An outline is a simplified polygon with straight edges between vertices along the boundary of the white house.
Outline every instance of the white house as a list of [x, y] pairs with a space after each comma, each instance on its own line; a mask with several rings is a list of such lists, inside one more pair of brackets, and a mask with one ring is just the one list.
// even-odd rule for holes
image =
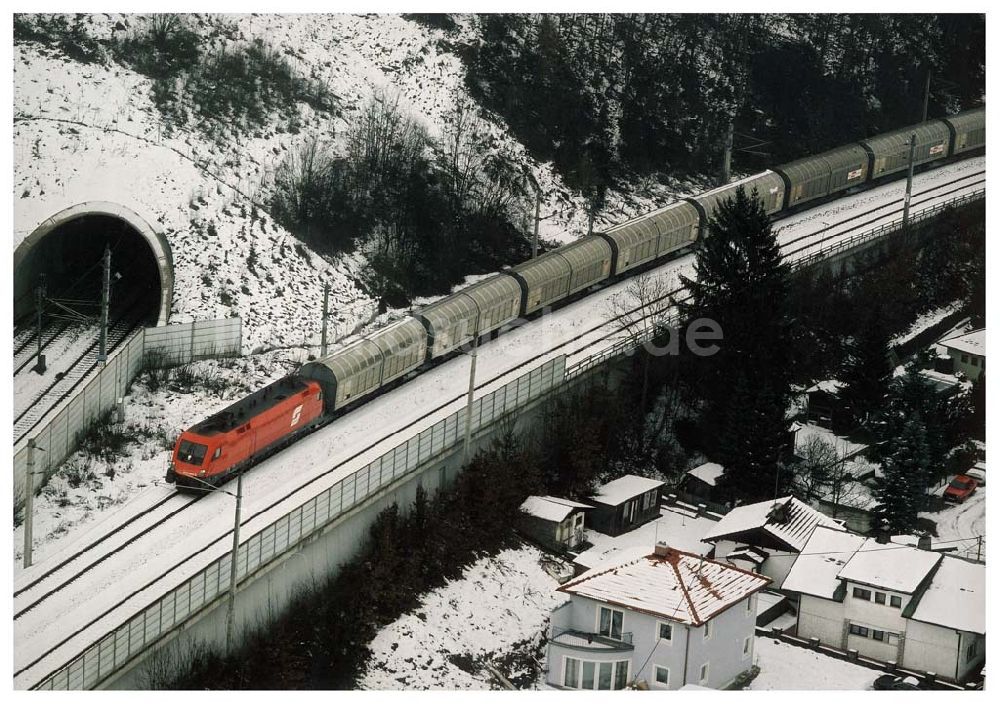
[[799, 595], [799, 607], [796, 634], [844, 650], [856, 650], [860, 655], [921, 672], [933, 672], [942, 678], [960, 681], [985, 658], [985, 565], [927, 550], [895, 544], [882, 544], [842, 530], [817, 526], [782, 584], [782, 591]]
[[692, 683], [711, 688], [723, 688], [752, 666], [757, 593], [768, 585], [767, 577], [659, 544], [654, 553], [623, 563], [587, 572], [558, 588], [569, 595], [569, 600], [552, 613], [549, 639], [547, 680], [550, 685], [568, 689], [619, 689], [630, 687], [664, 690], [677, 689]]
[[985, 329], [979, 329], [940, 341], [938, 344], [946, 349], [952, 361], [955, 372], [962, 372], [973, 382], [977, 381], [985, 371], [986, 366], [985, 361], [986, 336]]
[[703, 541], [715, 543], [714, 559], [727, 561], [741, 568], [757, 572], [771, 579], [773, 587], [779, 588], [797, 556], [817, 525], [843, 529], [842, 524], [791, 496], [734, 508], [715, 524]]

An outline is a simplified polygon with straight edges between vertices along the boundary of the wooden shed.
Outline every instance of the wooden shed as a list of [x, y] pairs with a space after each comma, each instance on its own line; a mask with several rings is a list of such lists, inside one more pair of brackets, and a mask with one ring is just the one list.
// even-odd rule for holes
[[664, 483], [658, 480], [632, 475], [627, 475], [602, 485], [594, 495], [585, 499], [595, 508], [588, 515], [589, 527], [606, 535], [616, 536], [635, 528], [659, 516], [660, 500]]
[[551, 496], [530, 496], [522, 503], [517, 523], [518, 530], [527, 537], [545, 548], [557, 551], [576, 549], [584, 540], [584, 527], [585, 511], [592, 510], [592, 506], [562, 498]]

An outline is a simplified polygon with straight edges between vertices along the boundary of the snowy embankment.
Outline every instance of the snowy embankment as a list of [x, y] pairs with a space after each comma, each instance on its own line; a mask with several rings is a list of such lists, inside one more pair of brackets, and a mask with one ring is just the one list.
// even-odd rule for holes
[[541, 566], [542, 554], [534, 547], [524, 546], [483, 559], [466, 569], [461, 577], [423, 596], [417, 609], [383, 628], [370, 645], [372, 656], [358, 686], [363, 689], [488, 689], [497, 685], [483, 664], [489, 663], [503, 675], [519, 655], [521, 672], [536, 677], [536, 685], [544, 683], [544, 676], [535, 662], [545, 664], [536, 652], [546, 636], [550, 612], [565, 600], [563, 594], [555, 591], [558, 584]]

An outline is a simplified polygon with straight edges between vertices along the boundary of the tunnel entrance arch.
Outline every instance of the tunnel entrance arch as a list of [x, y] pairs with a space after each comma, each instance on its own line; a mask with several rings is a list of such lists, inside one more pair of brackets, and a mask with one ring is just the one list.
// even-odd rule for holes
[[115, 203], [94, 201], [77, 204], [61, 211], [42, 222], [15, 248], [13, 268], [14, 274], [14, 322], [35, 311], [34, 290], [42, 273], [46, 273], [48, 282], [57, 286], [61, 281], [77, 279], [86, 276], [96, 284], [100, 283], [100, 275], [78, 273], [80, 269], [91, 268], [99, 261], [106, 243], [112, 245], [113, 272], [122, 273], [124, 289], [139, 289], [128, 295], [141, 297], [150, 302], [151, 320], [155, 317], [155, 325], [165, 325], [169, 317], [173, 291], [174, 277], [171, 249], [167, 239], [144, 218], [128, 208]]

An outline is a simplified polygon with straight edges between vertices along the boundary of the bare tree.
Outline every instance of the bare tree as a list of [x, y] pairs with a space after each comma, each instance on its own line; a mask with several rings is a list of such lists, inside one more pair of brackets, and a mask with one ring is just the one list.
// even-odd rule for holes
[[863, 501], [864, 485], [857, 480], [858, 464], [850, 460], [831, 443], [815, 436], [810, 438], [795, 451], [799, 460], [794, 466], [794, 477], [793, 486], [797, 496], [807, 501], [821, 500], [833, 505], [833, 516], [837, 516], [840, 506], [845, 505], [851, 506], [859, 504]]

